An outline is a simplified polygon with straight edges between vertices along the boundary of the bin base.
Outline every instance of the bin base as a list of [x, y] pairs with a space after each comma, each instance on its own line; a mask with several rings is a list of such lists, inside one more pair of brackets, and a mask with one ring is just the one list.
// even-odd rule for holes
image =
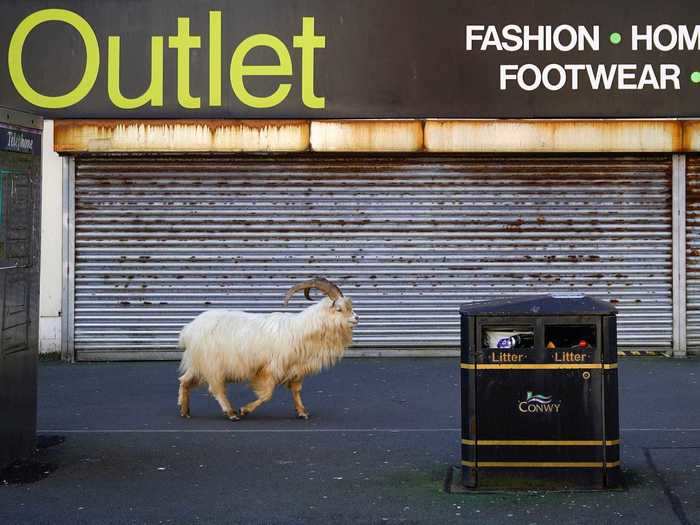
[[480, 478], [478, 483], [473, 479], [466, 480], [468, 485], [473, 485], [473, 488], [465, 485], [463, 478], [463, 470], [461, 466], [451, 466], [448, 470], [444, 486], [445, 492], [457, 494], [474, 493], [493, 493], [529, 491], [534, 492], [595, 492], [618, 491], [627, 490], [623, 482], [621, 470], [616, 468], [615, 485], [606, 487], [599, 483], [592, 483], [591, 477], [581, 476], [570, 477], [568, 473], [553, 477], [550, 469], [545, 473], [549, 479], [536, 476], [534, 472], [509, 472], [505, 469]]

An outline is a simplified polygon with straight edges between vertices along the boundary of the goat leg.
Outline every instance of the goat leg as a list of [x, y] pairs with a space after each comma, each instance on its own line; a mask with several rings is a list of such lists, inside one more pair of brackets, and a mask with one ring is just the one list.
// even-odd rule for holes
[[242, 417], [251, 413], [261, 405], [271, 399], [276, 385], [275, 381], [271, 375], [264, 371], [260, 371], [253, 379], [250, 384], [257, 397], [256, 400], [247, 404], [240, 409], [240, 416]]
[[303, 404], [301, 396], [302, 384], [302, 380], [298, 381], [290, 381], [287, 385], [291, 392], [297, 416], [300, 419], [308, 420], [310, 417]]
[[224, 381], [219, 381], [210, 385], [209, 390], [212, 395], [219, 403], [223, 412], [231, 421], [239, 421], [239, 416], [235, 410], [231, 405], [226, 394], [226, 386]]
[[199, 384], [197, 380], [189, 370], [179, 378], [180, 384], [178, 398], [178, 405], [180, 408], [180, 416], [190, 418], [190, 413], [189, 403], [190, 399], [190, 389], [195, 387]]

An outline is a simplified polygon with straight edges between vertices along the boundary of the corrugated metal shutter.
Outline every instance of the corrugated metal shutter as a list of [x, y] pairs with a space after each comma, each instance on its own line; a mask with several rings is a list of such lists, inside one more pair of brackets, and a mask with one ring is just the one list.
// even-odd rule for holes
[[356, 348], [455, 349], [458, 344], [458, 303], [500, 296], [577, 290], [616, 303], [620, 310], [619, 337], [620, 345], [637, 349], [670, 347], [672, 334], [671, 263], [671, 157], [649, 158], [536, 157], [522, 158], [329, 158], [308, 158], [86, 158], [78, 159], [75, 192], [75, 275], [74, 342], [78, 359], [159, 358], [176, 357], [176, 336], [182, 325], [205, 308], [239, 308], [261, 312], [279, 309], [286, 288], [311, 275], [323, 275], [337, 282], [352, 297], [362, 321], [356, 332]]
[[698, 352], [700, 348], [700, 156], [688, 156], [686, 167], [686, 276], [687, 342], [688, 352]]

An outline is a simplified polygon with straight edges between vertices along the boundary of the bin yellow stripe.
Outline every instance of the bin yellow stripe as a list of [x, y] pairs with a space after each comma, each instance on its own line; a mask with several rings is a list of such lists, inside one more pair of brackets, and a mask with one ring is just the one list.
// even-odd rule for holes
[[461, 368], [465, 369], [490, 370], [513, 369], [520, 369], [524, 370], [537, 369], [545, 370], [554, 369], [584, 369], [588, 370], [615, 369], [618, 367], [618, 363], [610, 364], [605, 364], [559, 363], [535, 364], [500, 364], [487, 363], [471, 364], [461, 363]]
[[490, 446], [604, 446], [612, 446], [619, 445], [620, 440], [608, 440], [604, 441], [600, 440], [477, 440], [462, 439], [462, 444], [467, 445]]
[[601, 462], [529, 462], [515, 461], [511, 462], [505, 461], [482, 461], [476, 462], [466, 461], [462, 461], [462, 465], [473, 468], [475, 467], [482, 468], [494, 467], [541, 468], [612, 468], [620, 465], [620, 461], [609, 462], [605, 463]]

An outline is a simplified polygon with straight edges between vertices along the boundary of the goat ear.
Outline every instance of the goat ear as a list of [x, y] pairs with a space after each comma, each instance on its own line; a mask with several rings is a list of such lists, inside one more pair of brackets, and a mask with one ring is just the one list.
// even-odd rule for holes
[[331, 309], [334, 309], [336, 307], [337, 299], [335, 300], [333, 300], [331, 304]]

